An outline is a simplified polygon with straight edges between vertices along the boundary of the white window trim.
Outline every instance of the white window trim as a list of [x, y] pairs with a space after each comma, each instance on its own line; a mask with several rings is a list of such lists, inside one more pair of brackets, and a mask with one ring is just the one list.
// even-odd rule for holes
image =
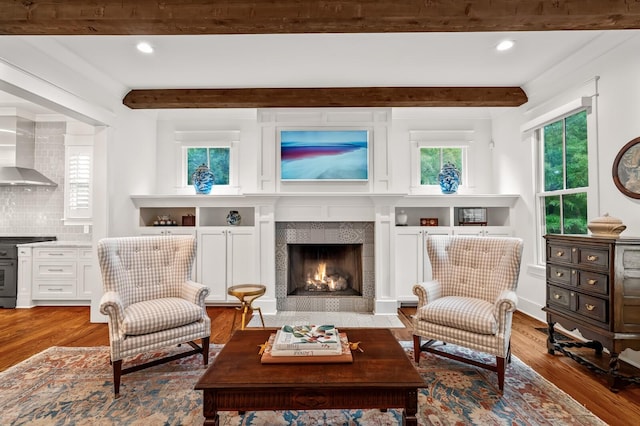
[[460, 136], [472, 136], [474, 130], [456, 130], [446, 131], [440, 130], [426, 131], [423, 130], [419, 131], [410, 131], [411, 157], [411, 163], [410, 167], [411, 177], [411, 186], [410, 193], [418, 195], [427, 194], [442, 194], [439, 185], [421, 185], [420, 166], [420, 148], [462, 148], [463, 163], [462, 176], [462, 182], [459, 191], [463, 192], [467, 189], [473, 187], [471, 168], [468, 159], [469, 148], [473, 145], [473, 140], [465, 138], [463, 140]]
[[239, 156], [240, 134], [240, 130], [211, 130], [209, 131], [175, 131], [176, 153], [176, 192], [179, 194], [195, 194], [195, 189], [192, 185], [188, 185], [186, 175], [187, 153], [187, 148], [197, 147], [218, 148], [230, 148], [229, 171], [229, 185], [214, 185], [210, 194], [227, 195], [235, 195], [240, 194], [239, 179]]
[[[556, 194], [567, 194], [584, 192], [582, 188], [545, 192], [541, 190], [543, 186], [543, 177], [541, 172], [542, 150], [541, 142], [538, 133], [543, 127], [551, 123], [559, 121], [584, 110], [587, 114], [587, 141], [589, 172], [589, 185], [586, 189], [587, 197], [587, 218], [598, 217], [599, 200], [598, 167], [597, 109], [592, 103], [592, 97], [581, 97], [524, 124], [521, 128], [522, 133], [529, 133], [532, 144], [535, 175], [534, 184], [536, 235], [536, 253], [535, 264], [541, 266], [545, 264], [546, 260], [544, 237], [544, 206], [541, 200], [546, 196], [551, 196]], [[558, 115], [552, 118], [553, 113]]]

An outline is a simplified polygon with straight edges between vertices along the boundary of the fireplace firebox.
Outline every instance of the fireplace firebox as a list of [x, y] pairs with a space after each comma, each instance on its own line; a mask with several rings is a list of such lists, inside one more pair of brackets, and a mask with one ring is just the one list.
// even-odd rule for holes
[[363, 273], [362, 262], [362, 244], [287, 244], [289, 264], [287, 281], [288, 285], [287, 294], [299, 296], [362, 296]]

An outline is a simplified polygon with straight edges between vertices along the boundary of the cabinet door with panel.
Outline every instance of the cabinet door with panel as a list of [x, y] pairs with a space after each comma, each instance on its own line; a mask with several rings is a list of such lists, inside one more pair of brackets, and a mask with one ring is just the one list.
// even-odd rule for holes
[[395, 282], [396, 299], [401, 302], [406, 301], [417, 301], [417, 297], [413, 294], [412, 289], [415, 284], [431, 279], [431, 267], [426, 250], [426, 240], [429, 235], [450, 235], [450, 227], [401, 227], [399, 226], [395, 228], [395, 272], [394, 276]]
[[259, 274], [257, 270], [257, 249], [255, 239], [255, 232], [253, 227], [208, 227], [199, 229], [198, 236], [198, 281], [210, 287], [210, 294], [206, 301], [215, 302], [238, 301], [234, 298], [228, 300], [227, 288], [233, 285], [259, 282]]

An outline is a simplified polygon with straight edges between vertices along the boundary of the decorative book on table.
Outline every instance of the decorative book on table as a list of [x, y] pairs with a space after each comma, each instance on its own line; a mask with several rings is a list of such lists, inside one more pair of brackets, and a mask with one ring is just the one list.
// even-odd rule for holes
[[273, 348], [277, 350], [298, 350], [327, 351], [340, 352], [339, 332], [334, 325], [302, 325], [294, 326], [284, 325], [276, 334]]
[[290, 364], [313, 363], [352, 363], [353, 359], [346, 333], [338, 333], [340, 343], [339, 351], [335, 352], [331, 350], [295, 349], [282, 349], [278, 350], [273, 347], [276, 341], [276, 333], [272, 333], [269, 339], [266, 343], [261, 359], [262, 364]]

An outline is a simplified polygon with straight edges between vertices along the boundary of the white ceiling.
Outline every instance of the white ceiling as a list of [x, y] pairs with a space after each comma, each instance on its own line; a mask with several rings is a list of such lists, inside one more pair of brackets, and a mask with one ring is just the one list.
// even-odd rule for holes
[[[546, 73], [572, 63], [580, 64], [634, 35], [629, 31], [565, 31], [561, 32], [547, 32], [333, 34], [137, 36], [74, 36], [28, 37], [29, 43], [47, 45], [42, 50], [57, 57], [64, 57], [66, 65], [85, 73], [92, 72], [97, 76], [123, 88], [124, 92], [130, 89], [159, 88], [320, 87], [365, 86], [525, 86]], [[146, 40], [155, 47], [155, 53], [148, 55], [138, 52], [135, 48], [136, 42]], [[498, 53], [494, 47], [503, 39], [515, 40], [516, 44], [512, 50]], [[0, 107], [9, 106], [18, 100], [0, 97]]]

